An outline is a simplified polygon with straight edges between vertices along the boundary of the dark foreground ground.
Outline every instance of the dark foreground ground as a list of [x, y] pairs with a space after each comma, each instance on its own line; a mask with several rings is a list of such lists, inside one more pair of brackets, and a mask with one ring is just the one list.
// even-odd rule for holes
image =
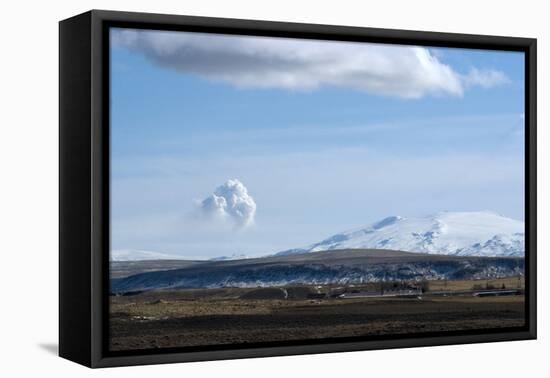
[[[401, 297], [339, 298], [311, 299], [311, 294], [320, 288], [302, 287], [259, 289], [240, 289], [234, 288], [151, 291], [132, 295], [111, 297], [110, 347], [114, 351], [157, 348], [250, 343], [342, 337], [403, 334], [442, 331], [470, 330], [524, 326], [524, 295], [476, 297], [467, 291], [459, 294], [441, 295], [443, 291], [456, 293], [472, 287], [472, 281], [440, 282], [422, 296]], [[508, 285], [515, 284], [514, 279], [509, 279]], [[331, 288], [321, 288], [327, 292]]]

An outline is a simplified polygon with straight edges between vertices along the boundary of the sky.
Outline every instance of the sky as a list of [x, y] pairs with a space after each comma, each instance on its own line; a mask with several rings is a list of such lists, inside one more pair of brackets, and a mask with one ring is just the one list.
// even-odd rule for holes
[[467, 211], [490, 210], [514, 219], [524, 220], [524, 53], [450, 48], [440, 48], [126, 29], [111, 29], [111, 249], [116, 250], [143, 250], [199, 259], [236, 255], [257, 256], [308, 245], [341, 231], [367, 225], [390, 215], [423, 216], [443, 211]]

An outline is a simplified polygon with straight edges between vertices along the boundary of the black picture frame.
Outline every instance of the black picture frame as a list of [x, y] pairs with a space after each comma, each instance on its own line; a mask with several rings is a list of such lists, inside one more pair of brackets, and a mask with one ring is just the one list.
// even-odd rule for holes
[[[524, 38], [351, 27], [153, 14], [93, 10], [62, 21], [59, 25], [59, 70], [60, 184], [59, 266], [59, 356], [90, 367], [101, 367], [272, 356], [472, 343], [535, 339], [537, 326], [536, 307], [536, 39]], [[525, 52], [525, 141], [526, 307], [526, 326], [522, 328], [376, 338], [327, 340], [310, 343], [277, 343], [243, 346], [237, 348], [215, 347], [204, 349], [164, 349], [141, 352], [117, 353], [109, 352], [107, 346], [108, 325], [109, 249], [109, 68], [108, 28], [113, 26], [152, 29], [334, 40], [511, 51]]]

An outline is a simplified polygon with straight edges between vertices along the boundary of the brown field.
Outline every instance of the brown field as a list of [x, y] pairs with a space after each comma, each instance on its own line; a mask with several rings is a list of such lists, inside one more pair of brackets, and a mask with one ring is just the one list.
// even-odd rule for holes
[[476, 286], [480, 286], [482, 290], [484, 287], [502, 288], [502, 285], [509, 289], [525, 289], [525, 281], [523, 276], [519, 277], [511, 277], [496, 279], [465, 280], [449, 280], [447, 281], [443, 280], [429, 281], [429, 287], [430, 291], [439, 291], [437, 290], [446, 291], [444, 290], [459, 291], [472, 290]]
[[[391, 297], [345, 299], [332, 298], [308, 299], [308, 293], [328, 292], [335, 287], [297, 287], [254, 289], [227, 288], [221, 289], [186, 289], [143, 292], [135, 295], [110, 297], [110, 346], [113, 351], [156, 348], [254, 343], [276, 341], [382, 335], [392, 335], [440, 331], [472, 330], [494, 328], [524, 326], [524, 295], [485, 297], [481, 298], [472, 296], [472, 287], [506, 288], [513, 289], [524, 286], [523, 280], [514, 277], [504, 279], [469, 281], [431, 281], [427, 292], [420, 297], [405, 298]], [[441, 296], [436, 294], [441, 291], [457, 291], [456, 295]], [[353, 290], [372, 290], [371, 284]]]

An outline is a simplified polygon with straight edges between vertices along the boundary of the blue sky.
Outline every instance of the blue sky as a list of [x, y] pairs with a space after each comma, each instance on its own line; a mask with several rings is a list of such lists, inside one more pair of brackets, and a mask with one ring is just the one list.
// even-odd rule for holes
[[[150, 250], [199, 259], [234, 254], [259, 255], [310, 244], [337, 232], [368, 224], [390, 215], [420, 216], [442, 211], [492, 210], [514, 219], [523, 219], [523, 162], [524, 60], [523, 53], [324, 42], [170, 32], [112, 30], [111, 70], [112, 248]], [[246, 228], [227, 225], [227, 220], [203, 216], [202, 202], [229, 179], [239, 179], [256, 205], [253, 220]]]

